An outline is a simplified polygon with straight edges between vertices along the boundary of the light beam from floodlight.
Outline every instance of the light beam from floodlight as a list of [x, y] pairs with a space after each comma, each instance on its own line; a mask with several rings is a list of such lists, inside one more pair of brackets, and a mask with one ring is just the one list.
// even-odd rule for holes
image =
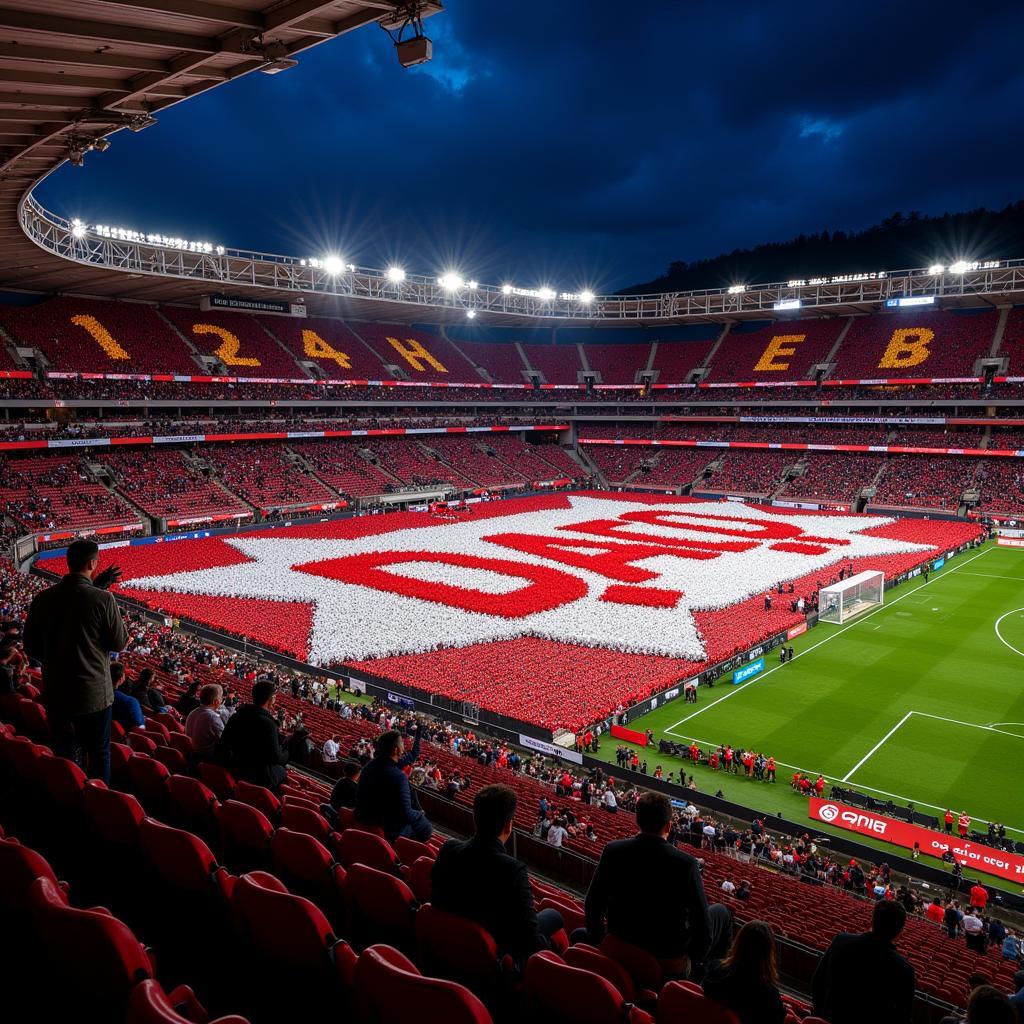
[[456, 291], [464, 287], [464, 280], [458, 273], [452, 272], [446, 272], [438, 278], [438, 284], [447, 291]]
[[476, 316], [476, 309], [467, 309], [466, 315], [468, 319], [474, 319]]
[[583, 290], [579, 295], [579, 301], [584, 304], [591, 304], [595, 299], [595, 294], [589, 290]]
[[556, 295], [555, 291], [548, 287], [543, 287], [538, 290], [538, 297], [543, 301], [551, 301]]
[[400, 283], [404, 281], [407, 273], [401, 267], [392, 266], [387, 271], [387, 279], [392, 283]]
[[337, 276], [343, 272], [345, 265], [341, 257], [334, 255], [329, 255], [324, 258], [322, 264], [323, 270], [328, 274], [332, 276]]
[[80, 220], [76, 219], [72, 221], [71, 232], [74, 238], [79, 239], [83, 238], [86, 233], [86, 227]]
[[504, 284], [501, 289], [503, 295], [507, 296], [512, 294], [513, 290], [513, 286], [509, 284]]

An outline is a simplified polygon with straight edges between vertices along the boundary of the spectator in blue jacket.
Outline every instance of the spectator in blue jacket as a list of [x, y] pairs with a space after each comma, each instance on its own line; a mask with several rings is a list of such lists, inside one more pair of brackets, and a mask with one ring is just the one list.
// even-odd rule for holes
[[144, 716], [138, 700], [121, 688], [124, 679], [125, 671], [124, 666], [118, 662], [113, 662], [110, 667], [112, 683], [114, 690], [114, 701], [112, 709], [112, 715], [113, 721], [117, 722], [128, 732], [135, 728], [144, 728]]
[[415, 763], [420, 753], [420, 730], [418, 726], [412, 750], [406, 754], [402, 734], [396, 731], [384, 732], [376, 741], [374, 758], [364, 767], [359, 780], [356, 800], [355, 815], [358, 821], [381, 828], [390, 842], [403, 835], [424, 842], [432, 836], [432, 826], [422, 811], [414, 806], [408, 778], [402, 769]]

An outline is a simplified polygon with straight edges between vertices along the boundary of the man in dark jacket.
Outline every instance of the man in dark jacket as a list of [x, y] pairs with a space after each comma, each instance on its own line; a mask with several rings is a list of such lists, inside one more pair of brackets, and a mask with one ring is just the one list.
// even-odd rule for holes
[[106, 589], [121, 574], [113, 567], [98, 575], [99, 547], [92, 541], [76, 540], [67, 548], [68, 573], [61, 581], [38, 594], [31, 602], [25, 628], [24, 645], [27, 653], [41, 663], [45, 702], [56, 754], [72, 758], [79, 749], [89, 775], [109, 783], [110, 767], [110, 737], [114, 694], [110, 671], [110, 653], [122, 650], [128, 638], [116, 601]]
[[341, 770], [341, 777], [334, 786], [330, 798], [330, 804], [336, 810], [343, 808], [354, 809], [356, 805], [358, 785], [362, 767], [358, 761], [349, 759], [343, 762]]
[[551, 948], [550, 937], [563, 927], [562, 917], [557, 911], [548, 909], [536, 914], [526, 865], [509, 855], [504, 846], [512, 832], [517, 800], [514, 790], [506, 786], [492, 785], [479, 790], [474, 801], [475, 835], [467, 841], [450, 840], [440, 850], [432, 870], [431, 903], [435, 908], [475, 921], [489, 932], [503, 954], [508, 953], [521, 965], [533, 952]]
[[384, 732], [376, 741], [374, 758], [363, 768], [358, 785], [355, 815], [358, 821], [382, 828], [389, 842], [403, 835], [424, 842], [431, 837], [432, 828], [424, 813], [413, 806], [408, 777], [402, 769], [415, 763], [420, 753], [420, 731], [417, 727], [413, 749], [406, 755], [402, 734], [396, 731]]
[[898, 953], [893, 944], [906, 923], [906, 912], [899, 903], [885, 900], [875, 903], [871, 932], [857, 934], [841, 933], [836, 936], [817, 967], [812, 984], [814, 1012], [835, 1024], [861, 1024], [865, 1021], [884, 1021], [888, 1024], [905, 1024], [911, 1020], [915, 987], [914, 968]]
[[227, 766], [237, 777], [253, 784], [275, 789], [285, 781], [288, 752], [280, 737], [274, 714], [278, 684], [269, 680], [261, 680], [252, 686], [252, 704], [243, 705], [228, 719], [218, 745], [218, 753], [223, 755]]
[[[586, 941], [598, 945], [606, 932], [650, 952], [660, 962], [667, 977], [685, 975], [688, 967], [698, 969], [707, 960], [721, 957], [727, 949], [732, 929], [732, 914], [726, 906], [708, 906], [697, 860], [668, 842], [672, 812], [668, 796], [646, 791], [637, 802], [636, 815], [640, 833], [634, 837], [606, 844], [586, 897]], [[654, 915], [648, 902], [636, 897], [638, 884], [648, 893], [657, 893], [658, 909]]]

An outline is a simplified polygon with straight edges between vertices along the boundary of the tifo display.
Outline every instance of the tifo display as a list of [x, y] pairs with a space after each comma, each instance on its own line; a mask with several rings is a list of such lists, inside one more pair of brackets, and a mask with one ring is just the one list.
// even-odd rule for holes
[[804, 622], [820, 589], [865, 564], [893, 578], [977, 537], [980, 528], [969, 524], [774, 509], [735, 503], [579, 492], [475, 504], [446, 519], [415, 512], [116, 549], [104, 556], [126, 570], [119, 591], [167, 613], [202, 622], [318, 665], [347, 665], [424, 691], [475, 702], [480, 707], [551, 730], [581, 728]]

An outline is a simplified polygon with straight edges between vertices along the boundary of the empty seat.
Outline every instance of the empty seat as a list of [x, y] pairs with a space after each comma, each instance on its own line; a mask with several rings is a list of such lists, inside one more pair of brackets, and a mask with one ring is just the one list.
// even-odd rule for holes
[[169, 805], [169, 799], [167, 785], [170, 773], [164, 764], [152, 757], [136, 753], [132, 755], [128, 762], [129, 788], [151, 813], [166, 812]]
[[[524, 980], [524, 989], [531, 1009], [541, 1020], [569, 1024], [620, 1024], [627, 1017], [635, 1024], [649, 1024], [654, 1019], [643, 1010], [630, 1006], [611, 982], [587, 970], [569, 965], [555, 953], [544, 951], [533, 955], [527, 962]], [[689, 1017], [677, 1017], [676, 1021], [689, 1021]]]
[[82, 794], [86, 781], [86, 775], [79, 766], [72, 761], [61, 757], [42, 758], [39, 763], [40, 776], [50, 798], [65, 809], [80, 810]]
[[659, 1024], [675, 1024], [680, 1021], [692, 1021], [696, 1024], [740, 1024], [738, 1017], [731, 1011], [703, 995], [698, 987], [676, 981], [665, 984], [659, 996], [657, 1019]]
[[348, 870], [348, 889], [353, 912], [354, 923], [365, 939], [411, 948], [413, 941], [413, 922], [417, 906], [415, 897], [409, 886], [393, 875], [362, 864], [354, 864]]
[[290, 891], [315, 901], [324, 911], [337, 929], [342, 928], [347, 917], [346, 898], [346, 872], [325, 846], [312, 836], [282, 826], [276, 830], [271, 840], [271, 855], [275, 872], [287, 885]]
[[236, 785], [236, 781], [231, 773], [226, 769], [212, 762], [203, 761], [198, 764], [198, 776], [216, 795], [219, 800], [224, 801], [232, 798]]
[[85, 787], [83, 793], [83, 805], [88, 821], [103, 841], [118, 847], [132, 847], [137, 846], [139, 827], [146, 813], [134, 795], [109, 789], [97, 780], [91, 780]]
[[177, 821], [206, 835], [212, 835], [217, 825], [216, 810], [218, 803], [215, 793], [200, 781], [187, 775], [175, 774], [168, 779], [168, 792], [173, 814]]
[[44, 1001], [54, 1009], [88, 1006], [95, 1018], [123, 1019], [131, 990], [139, 982], [152, 976], [152, 966], [147, 953], [127, 925], [101, 909], [84, 910], [69, 906], [65, 894], [50, 878], [39, 877], [30, 886], [29, 902], [38, 933], [52, 961], [61, 965], [62, 983], [43, 994]]
[[[129, 999], [127, 1024], [197, 1024], [202, 1021], [211, 1024], [250, 1024], [245, 1018], [233, 1015], [210, 1021], [205, 1011], [191, 996], [191, 991], [182, 987], [167, 993], [157, 980], [149, 979], [143, 981], [134, 988]], [[179, 1013], [176, 1007], [181, 1004], [183, 997], [188, 1001], [183, 1013]]]
[[348, 868], [356, 864], [361, 864], [396, 875], [400, 873], [400, 867], [397, 855], [385, 839], [357, 828], [348, 828], [344, 832], [331, 836], [332, 843], [339, 860]]
[[377, 1024], [406, 1024], [411, 1014], [428, 1021], [442, 1021], [446, 1024], [490, 1024], [492, 1018], [483, 1003], [466, 988], [452, 981], [423, 977], [412, 963], [399, 951], [383, 945], [374, 945], [364, 951], [355, 967], [355, 984], [360, 997], [369, 1011], [367, 1016]]
[[475, 922], [437, 909], [428, 904], [420, 907], [416, 914], [414, 927], [419, 961], [426, 970], [456, 979], [479, 992], [478, 986], [490, 992], [499, 981], [502, 966], [495, 940], [487, 930]]
[[220, 804], [217, 810], [218, 823], [223, 843], [225, 859], [230, 866], [239, 870], [268, 867], [270, 863], [269, 846], [274, 827], [264, 814], [255, 808], [230, 798]]
[[239, 780], [235, 784], [233, 799], [249, 805], [259, 810], [272, 821], [277, 821], [281, 807], [281, 802], [270, 790], [265, 787]]
[[200, 838], [190, 832], [172, 827], [150, 818], [142, 820], [139, 830], [140, 845], [149, 863], [159, 877], [179, 892], [187, 892], [201, 895], [222, 892], [226, 895], [230, 887], [230, 877], [224, 868], [219, 866], [212, 852]]
[[287, 803], [281, 809], [281, 824], [292, 830], [308, 834], [323, 843], [327, 842], [331, 834], [331, 827], [327, 820], [318, 812], [293, 803]]

